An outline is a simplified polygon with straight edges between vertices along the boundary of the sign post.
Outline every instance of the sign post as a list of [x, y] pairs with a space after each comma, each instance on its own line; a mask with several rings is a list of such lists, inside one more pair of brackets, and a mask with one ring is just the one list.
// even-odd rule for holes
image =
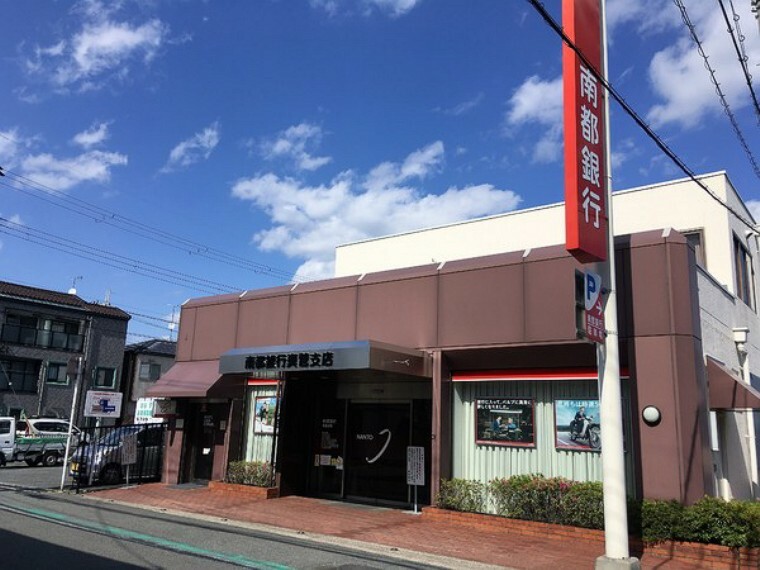
[[[563, 70], [565, 157], [566, 248], [581, 263], [596, 263], [596, 274], [587, 272], [585, 282], [586, 304], [586, 332], [596, 334], [599, 393], [600, 397], [605, 545], [605, 555], [596, 559], [596, 568], [640, 568], [639, 560], [631, 557], [629, 550], [619, 357], [614, 243], [612, 222], [609, 130], [605, 122], [609, 112], [609, 99], [599, 78], [607, 78], [606, 0], [562, 0], [563, 26], [570, 41], [583, 57], [568, 45], [563, 45]], [[607, 302], [601, 302], [601, 282], [607, 285]]]
[[414, 487], [414, 514], [418, 514], [418, 486], [424, 486], [425, 482], [424, 455], [424, 447], [409, 446], [407, 449], [407, 484]]
[[126, 483], [129, 487], [130, 466], [137, 463], [137, 433], [129, 433], [124, 436], [122, 440], [122, 447], [121, 451], [122, 459], [122, 464], [127, 466], [126, 475]]

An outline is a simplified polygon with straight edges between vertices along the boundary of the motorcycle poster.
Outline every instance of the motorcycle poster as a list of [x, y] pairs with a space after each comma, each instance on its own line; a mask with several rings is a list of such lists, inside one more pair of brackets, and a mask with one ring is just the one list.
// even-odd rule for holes
[[600, 415], [599, 400], [588, 400], [555, 400], [554, 404], [555, 414], [555, 441], [556, 448], [560, 449], [590, 451], [601, 451]]
[[476, 400], [476, 443], [483, 444], [530, 447], [535, 447], [534, 428], [534, 401], [530, 399], [511, 399], [495, 398]]

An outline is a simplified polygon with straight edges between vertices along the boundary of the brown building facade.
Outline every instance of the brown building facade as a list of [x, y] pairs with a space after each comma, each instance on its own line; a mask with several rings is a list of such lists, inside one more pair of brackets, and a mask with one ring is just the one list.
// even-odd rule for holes
[[[182, 307], [176, 363], [148, 395], [177, 399], [177, 416], [171, 421], [165, 483], [223, 478], [229, 461], [240, 459], [274, 460], [281, 492], [406, 506], [414, 499], [407, 483], [407, 447], [424, 449], [424, 485], [418, 488], [420, 503], [430, 502], [442, 478], [454, 476], [482, 480], [535, 472], [581, 480], [601, 480], [601, 465], [590, 436], [573, 438], [569, 414], [581, 406], [591, 411], [597, 398], [595, 346], [577, 338], [574, 273], [581, 266], [559, 246], [357, 276], [192, 300]], [[628, 485], [630, 495], [691, 502], [714, 491], [709, 433], [708, 376], [702, 354], [695, 256], [681, 234], [657, 231], [617, 238], [616, 246]], [[645, 423], [640, 412], [647, 406], [657, 406], [662, 418], [655, 426]]]

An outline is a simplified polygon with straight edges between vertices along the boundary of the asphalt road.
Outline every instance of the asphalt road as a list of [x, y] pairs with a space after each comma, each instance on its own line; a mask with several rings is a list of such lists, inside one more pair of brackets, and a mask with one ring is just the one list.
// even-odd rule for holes
[[[0, 484], [5, 483], [18, 487], [22, 487], [30, 489], [49, 489], [53, 488], [58, 489], [60, 485], [63, 466], [60, 464], [55, 467], [45, 467], [41, 466], [31, 467], [22, 462], [9, 464], [4, 467], [0, 468]], [[71, 485], [71, 480], [67, 474], [65, 480], [65, 489]]]
[[370, 569], [433, 568], [437, 566], [391, 558], [381, 554], [354, 550], [338, 545], [245, 528], [94, 501], [75, 494], [21, 489], [0, 483], [0, 565], [4, 569], [39, 570], [69, 568], [80, 570], [105, 568], [119, 570], [143, 568], [150, 569], [187, 569], [200, 568], [212, 570], [233, 568], [300, 569]]

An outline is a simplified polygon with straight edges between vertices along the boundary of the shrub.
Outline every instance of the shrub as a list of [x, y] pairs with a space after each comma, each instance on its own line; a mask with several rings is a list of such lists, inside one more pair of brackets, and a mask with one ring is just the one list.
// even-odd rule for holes
[[[546, 478], [540, 475], [522, 475], [504, 479], [497, 479], [490, 482], [488, 487], [492, 503], [497, 514], [513, 518], [561, 524], [576, 524], [575, 520], [582, 516], [584, 526], [595, 524], [597, 508], [595, 502], [587, 506], [584, 501], [588, 501], [591, 495], [596, 496], [593, 486], [583, 486], [579, 483], [574, 483], [562, 478]], [[577, 491], [570, 492], [575, 487], [580, 487]]]
[[229, 463], [225, 481], [229, 483], [256, 486], [267, 487], [271, 486], [272, 472], [270, 464], [266, 462], [248, 461], [235, 461]]
[[739, 501], [732, 501], [726, 502], [721, 499], [712, 497], [705, 497], [696, 503], [684, 509], [680, 523], [675, 526], [674, 535], [675, 540], [716, 544], [732, 547], [753, 546], [758, 545], [758, 529], [753, 527], [753, 523], [757, 523], [757, 510], [750, 503]]
[[569, 485], [561, 499], [562, 524], [594, 529], [604, 529], [603, 485], [599, 482], [577, 482]]
[[676, 534], [676, 528], [679, 524], [683, 515], [684, 508], [681, 504], [674, 500], [669, 501], [659, 500], [646, 500], [642, 502], [641, 511], [641, 528], [642, 538], [645, 542], [654, 543], [672, 539]]
[[485, 486], [482, 482], [453, 478], [455, 479], [441, 481], [440, 489], [436, 497], [436, 505], [441, 508], [465, 512], [483, 512], [485, 509]]

